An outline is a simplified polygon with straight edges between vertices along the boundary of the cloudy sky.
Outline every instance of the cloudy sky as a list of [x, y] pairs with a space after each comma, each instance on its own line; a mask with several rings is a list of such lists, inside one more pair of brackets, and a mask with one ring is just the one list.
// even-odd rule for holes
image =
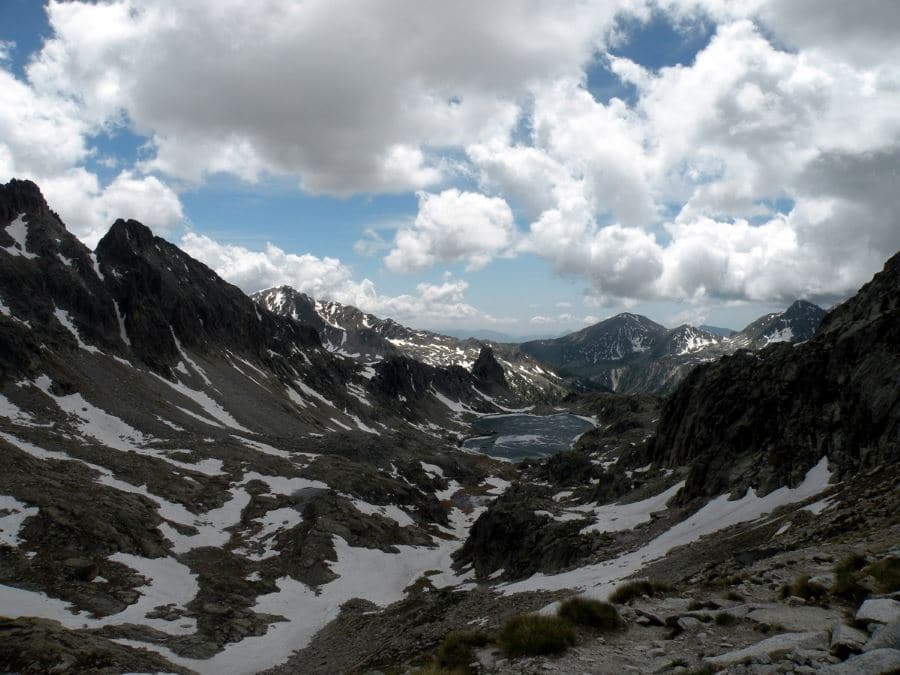
[[194, 0], [4, 1], [0, 2], [0, 181], [22, 176], [35, 180], [71, 229], [92, 247], [117, 216], [138, 218], [248, 292], [283, 283], [420, 327], [494, 330], [516, 335], [560, 333], [625, 310], [643, 313], [668, 326], [690, 321], [739, 328], [757, 316], [803, 297], [827, 306], [855, 292], [900, 246], [900, 6], [895, 0], [457, 0]]

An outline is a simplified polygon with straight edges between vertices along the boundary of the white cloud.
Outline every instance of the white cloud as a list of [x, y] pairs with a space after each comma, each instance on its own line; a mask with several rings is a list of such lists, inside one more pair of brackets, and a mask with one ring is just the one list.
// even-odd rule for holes
[[[651, 72], [627, 60], [611, 57], [610, 69], [638, 89], [633, 107], [615, 99], [605, 104], [593, 99], [579, 82], [562, 81], [535, 90], [531, 147], [496, 142], [467, 149], [485, 188], [507, 196], [530, 220], [529, 231], [517, 248], [545, 258], [559, 275], [583, 279], [597, 304], [643, 299], [784, 301], [803, 296], [826, 301], [850, 294], [879, 268], [885, 256], [900, 248], [900, 209], [895, 188], [900, 142], [900, 64], [884, 60], [869, 68], [858, 67], [820, 39], [815, 50], [795, 53], [777, 49], [746, 16], [771, 16], [762, 10], [784, 10], [784, 4], [763, 7], [760, 2], [703, 4], [725, 22], [692, 64]], [[657, 214], [662, 204], [679, 204], [681, 212], [659, 226]], [[773, 213], [770, 204], [780, 199], [795, 203], [784, 217]], [[699, 3], [681, 3], [678, 11], [695, 10]], [[834, 16], [824, 20], [838, 30]]]
[[512, 211], [502, 198], [485, 196], [481, 194], [450, 189], [437, 194], [420, 193], [418, 214], [413, 224], [398, 231], [395, 237], [394, 246], [384, 260], [389, 270], [404, 272], [424, 270], [439, 261], [465, 261], [469, 269], [481, 269], [495, 256], [507, 249], [513, 241], [516, 231]]
[[11, 59], [12, 52], [14, 52], [16, 48], [16, 42], [11, 40], [0, 40], [0, 62], [7, 61]]
[[239, 246], [219, 243], [207, 236], [189, 232], [180, 240], [180, 247], [190, 255], [210, 266], [216, 273], [248, 293], [280, 285], [288, 285], [315, 298], [331, 300], [354, 306], [381, 317], [387, 317], [415, 324], [443, 325], [461, 319], [470, 319], [485, 323], [496, 323], [502, 321], [481, 312], [465, 301], [465, 294], [468, 284], [463, 280], [446, 279], [442, 284], [419, 283], [415, 293], [387, 296], [378, 293], [373, 282], [368, 279], [354, 280], [351, 269], [338, 259], [330, 257], [320, 258], [310, 254], [291, 254], [269, 243], [263, 251], [255, 251]]
[[31, 179], [39, 185], [51, 207], [59, 213], [70, 230], [92, 247], [118, 217], [139, 219], [162, 235], [168, 233], [183, 217], [181, 202], [174, 191], [155, 177], [141, 175], [129, 170], [123, 171], [107, 184], [103, 185], [96, 174], [82, 166], [92, 153], [86, 140], [95, 130], [85, 119], [77, 102], [39, 91], [14, 77], [12, 73], [0, 66], [0, 180], [14, 177]]
[[[891, 2], [819, 0], [583, 0], [576, 3], [531, 2], [353, 3], [348, 0], [199, 0], [180, 4], [162, 0], [50, 1], [51, 37], [27, 67], [28, 81], [19, 80], [6, 68], [10, 45], [0, 45], [0, 177], [32, 177], [79, 236], [94, 241], [115, 216], [136, 217], [166, 233], [183, 217], [174, 186], [222, 172], [253, 182], [274, 174], [294, 177], [307, 191], [335, 193], [421, 191], [418, 214], [387, 242], [370, 233], [357, 246], [361, 254], [382, 254], [391, 271], [418, 271], [443, 262], [460, 262], [475, 270], [497, 257], [527, 252], [545, 259], [557, 274], [582, 280], [596, 303], [675, 298], [697, 303], [845, 296], [865, 281], [900, 244], [896, 173], [900, 151], [900, 14]], [[621, 10], [645, 20], [652, 12], [667, 12], [686, 31], [696, 22], [716, 22], [715, 36], [691, 63], [654, 71], [606, 52], [624, 33], [609, 35]], [[147, 157], [105, 184], [86, 167], [97, 154], [93, 136], [121, 125], [149, 140]], [[612, 73], [635, 88], [636, 100], [596, 101], [587, 89], [589, 65], [605, 58]], [[388, 300], [319, 258], [322, 285], [376, 306]], [[252, 266], [252, 255], [236, 256], [234, 275], [284, 276], [287, 263], [269, 250]], [[382, 306], [413, 312], [440, 284]], [[463, 299], [444, 299], [454, 312], [469, 312]], [[789, 205], [783, 215], [771, 207], [776, 200]]]
[[385, 241], [375, 228], [368, 227], [364, 229], [362, 238], [355, 242], [354, 247], [354, 251], [358, 254], [364, 256], [374, 256], [390, 248], [390, 243]]
[[139, 220], [160, 235], [170, 234], [183, 218], [182, 206], [178, 197], [173, 191], [154, 177], [139, 177], [127, 171], [122, 172], [108, 185], [101, 187], [96, 175], [81, 169], [72, 169], [67, 172], [38, 180], [43, 193], [51, 207], [62, 215], [67, 227], [87, 245], [92, 248], [117, 218]]
[[152, 137], [157, 153], [145, 166], [191, 181], [220, 170], [253, 180], [264, 172], [299, 176], [305, 188], [314, 192], [399, 191], [429, 187], [442, 178], [440, 170], [426, 161], [422, 147], [460, 146], [508, 134], [517, 121], [519, 100], [528, 95], [529, 84], [577, 74], [622, 7], [644, 5], [643, 0], [522, 3], [510, 0], [485, 3], [468, 0], [447, 5], [389, 0], [377, 3], [359, 3], [348, 0], [267, 0], [250, 4], [233, 0], [199, 0], [176, 4], [163, 0], [113, 0], [104, 3], [51, 1], [47, 8], [54, 34], [28, 71], [37, 88], [79, 97], [93, 121], [109, 120], [123, 114], [139, 133]]

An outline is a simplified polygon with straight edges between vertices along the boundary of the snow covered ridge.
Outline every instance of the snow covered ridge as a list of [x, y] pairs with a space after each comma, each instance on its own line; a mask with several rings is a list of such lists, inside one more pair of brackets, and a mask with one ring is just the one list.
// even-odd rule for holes
[[772, 343], [784, 341], [801, 342], [812, 337], [825, 314], [824, 310], [808, 302], [796, 301], [785, 312], [768, 314], [728, 337], [695, 326], [683, 325], [669, 329], [643, 316], [627, 313], [620, 314], [561, 338], [523, 343], [520, 348], [541, 362], [622, 393], [648, 392], [665, 394], [671, 392], [680, 380], [695, 366], [741, 349], [759, 350]]
[[556, 397], [567, 392], [565, 383], [550, 367], [543, 365], [513, 346], [472, 340], [463, 340], [427, 331], [408, 328], [390, 319], [381, 319], [351, 306], [314, 299], [289, 287], [284, 286], [259, 292], [253, 295], [255, 301], [273, 313], [288, 317], [319, 330], [324, 346], [333, 353], [368, 365], [392, 354], [400, 354], [434, 367], [460, 366], [470, 371], [484, 344], [489, 344], [504, 371], [511, 390], [524, 399], [543, 399]]

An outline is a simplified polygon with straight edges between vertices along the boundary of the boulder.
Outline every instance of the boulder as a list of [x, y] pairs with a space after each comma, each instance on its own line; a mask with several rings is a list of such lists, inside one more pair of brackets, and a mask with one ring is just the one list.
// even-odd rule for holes
[[863, 648], [864, 652], [887, 648], [900, 650], [900, 621], [896, 621], [878, 628], [869, 640], [865, 644]]
[[689, 616], [681, 617], [677, 620], [677, 625], [684, 631], [694, 631], [700, 629], [703, 624], [699, 619]]
[[889, 675], [900, 671], [900, 650], [892, 649], [877, 649], [854, 657], [842, 663], [823, 668], [820, 672], [826, 675]]
[[856, 617], [857, 621], [872, 622], [888, 624], [900, 621], [900, 602], [889, 598], [881, 598], [879, 599], [871, 599], [864, 602], [857, 612]]
[[798, 648], [809, 649], [826, 648], [829, 638], [828, 632], [803, 632], [801, 633], [787, 633], [775, 636], [741, 649], [714, 656], [704, 658], [704, 662], [709, 664], [715, 668], [725, 668], [751, 662], [768, 662], [782, 658]]
[[859, 652], [868, 639], [868, 635], [861, 631], [841, 623], [835, 625], [832, 631], [830, 647], [832, 652], [838, 654], [845, 654], [849, 652]]

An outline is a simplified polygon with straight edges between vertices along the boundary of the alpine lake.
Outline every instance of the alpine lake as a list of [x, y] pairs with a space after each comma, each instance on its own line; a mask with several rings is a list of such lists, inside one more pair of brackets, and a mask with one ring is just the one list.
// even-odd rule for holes
[[518, 462], [526, 459], [544, 457], [569, 449], [580, 435], [595, 428], [594, 424], [587, 419], [570, 413], [560, 413], [552, 415], [509, 414], [485, 416], [476, 420], [472, 425], [480, 435], [466, 440], [463, 444], [464, 448], [509, 461]]

